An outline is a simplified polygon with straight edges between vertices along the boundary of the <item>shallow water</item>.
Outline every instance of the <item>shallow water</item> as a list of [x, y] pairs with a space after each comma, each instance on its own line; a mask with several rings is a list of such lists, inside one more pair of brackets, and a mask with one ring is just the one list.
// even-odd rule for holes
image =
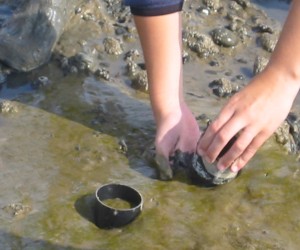
[[[82, 74], [65, 76], [53, 61], [41, 68], [28, 74], [17, 74], [11, 77], [1, 90], [0, 97], [12, 100], [18, 109], [17, 113], [0, 115], [0, 145], [1, 149], [0, 162], [1, 173], [0, 218], [0, 249], [106, 249], [152, 249], [156, 250], [173, 249], [298, 249], [300, 226], [299, 206], [300, 202], [300, 180], [299, 163], [294, 156], [288, 155], [271, 138], [256, 155], [237, 179], [226, 185], [215, 188], [204, 188], [192, 185], [183, 173], [177, 173], [172, 181], [159, 181], [154, 168], [140, 156], [153, 140], [155, 128], [147, 95], [134, 90], [128, 85], [128, 77], [123, 74], [125, 66], [118, 57], [109, 59], [112, 81], [102, 81], [91, 75]], [[186, 99], [196, 116], [205, 112], [209, 117], [214, 117], [225, 102], [214, 96], [208, 86], [209, 82], [224, 75], [243, 84], [252, 77], [252, 66], [255, 53], [260, 53], [252, 41], [245, 47], [233, 52], [231, 57], [220, 59], [227, 62], [216, 68], [209, 66], [207, 62], [196, 59], [184, 65]], [[99, 186], [111, 182], [128, 184], [140, 191], [144, 200], [143, 211], [134, 222], [123, 228], [107, 230], [97, 228], [93, 222], [94, 193]], [[91, 24], [81, 23], [76, 30], [71, 29], [61, 38], [67, 46], [77, 44], [77, 32], [95, 29]], [[52, 83], [48, 88], [37, 90], [32, 89], [30, 83], [40, 75], [47, 75]], [[92, 32], [91, 43], [102, 41]], [[126, 45], [128, 49], [138, 45], [134, 43]], [[121, 141], [125, 142], [129, 149], [120, 146]], [[244, 81], [237, 78], [240, 74], [244, 75]], [[241, 63], [236, 63], [240, 58], [247, 58]]]

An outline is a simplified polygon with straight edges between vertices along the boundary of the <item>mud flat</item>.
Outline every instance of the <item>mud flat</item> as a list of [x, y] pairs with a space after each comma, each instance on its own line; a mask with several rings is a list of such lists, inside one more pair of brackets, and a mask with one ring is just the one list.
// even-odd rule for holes
[[[86, 1], [74, 10], [74, 16], [55, 47], [51, 60], [43, 66], [27, 73], [20, 73], [2, 64], [0, 78], [1, 87], [0, 146], [1, 189], [0, 210], [0, 249], [131, 249], [281, 249], [298, 249], [300, 226], [299, 208], [300, 178], [297, 143], [298, 109], [300, 102], [296, 102], [285, 128], [277, 135], [281, 144], [277, 143], [275, 135], [264, 145], [238, 178], [228, 184], [215, 188], [205, 188], [193, 185], [183, 173], [177, 172], [172, 181], [160, 181], [155, 169], [141, 155], [153, 140], [155, 128], [147, 94], [147, 83], [141, 50], [129, 10], [123, 6], [119, 0], [106, 0], [100, 2]], [[269, 57], [282, 25], [279, 21], [268, 17], [259, 6], [247, 1], [193, 1], [185, 2], [184, 19], [184, 58], [185, 96], [195, 116], [214, 118], [229, 96], [244, 87], [254, 74], [263, 68]], [[109, 182], [117, 182], [130, 185], [139, 190], [145, 199], [143, 213], [131, 224], [121, 229], [103, 230], [95, 226], [91, 207], [94, 192], [99, 186]]]

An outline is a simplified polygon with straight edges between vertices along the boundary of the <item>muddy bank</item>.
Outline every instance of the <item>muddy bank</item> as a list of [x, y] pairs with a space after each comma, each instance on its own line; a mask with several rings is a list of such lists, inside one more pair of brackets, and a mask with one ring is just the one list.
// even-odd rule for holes
[[[148, 98], [144, 64], [136, 32], [129, 11], [117, 0], [99, 2], [87, 1], [77, 9], [69, 27], [61, 37], [56, 47], [51, 62], [29, 73], [17, 73], [3, 65], [1, 69], [1, 88], [0, 97], [4, 99], [1, 116], [0, 165], [2, 171], [0, 208], [0, 244], [3, 249], [125, 249], [247, 249], [297, 249], [299, 243], [300, 219], [298, 214], [299, 202], [299, 163], [296, 155], [288, 155], [283, 151], [283, 147], [275, 142], [275, 135], [266, 143], [237, 179], [227, 185], [209, 189], [193, 185], [183, 173], [176, 172], [173, 180], [167, 182], [158, 180], [157, 172], [141, 155], [154, 138], [155, 128]], [[258, 72], [264, 65], [262, 57], [268, 60], [275, 41], [280, 31], [281, 23], [266, 16], [262, 9], [246, 1], [192, 1], [186, 1], [184, 15], [184, 58], [185, 96], [196, 117], [201, 117], [204, 112], [209, 119], [215, 116], [230, 95], [242, 88], [254, 74], [254, 64]], [[131, 185], [141, 192], [145, 201], [143, 213], [130, 225], [121, 229], [101, 230], [94, 225], [90, 204], [96, 188], [108, 182], [118, 182]], [[296, 115], [299, 102], [293, 107]], [[233, 37], [235, 41], [234, 45], [230, 43]]]

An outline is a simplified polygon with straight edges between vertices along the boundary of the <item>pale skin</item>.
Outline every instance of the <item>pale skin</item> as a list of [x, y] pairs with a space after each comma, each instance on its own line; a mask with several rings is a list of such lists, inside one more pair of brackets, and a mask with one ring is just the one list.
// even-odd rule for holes
[[218, 168], [223, 169], [230, 166], [232, 171], [236, 172], [243, 168], [254, 155], [262, 144], [267, 140], [286, 118], [300, 87], [300, 31], [299, 27], [300, 21], [300, 1], [293, 1], [290, 12], [287, 19], [276, 47], [272, 55], [269, 63], [264, 71], [253, 79], [243, 90], [232, 97], [222, 110], [217, 119], [211, 125], [200, 140], [198, 146], [198, 153], [204, 156], [208, 162], [214, 162], [217, 156], [224, 146], [235, 134], [239, 133], [239, 137], [232, 147], [218, 162]]
[[195, 152], [197, 142], [200, 136], [200, 132], [196, 120], [187, 106], [183, 98], [182, 81], [182, 48], [181, 25], [181, 13], [173, 13], [173, 14], [151, 17], [145, 17], [135, 16], [135, 21], [140, 37], [145, 59], [149, 83], [150, 98], [157, 127], [156, 140], [155, 139], [156, 153], [163, 156], [167, 159], [177, 150], [185, 152]]
[[232, 147], [223, 157], [218, 160], [218, 168], [222, 170], [228, 167], [235, 172], [243, 168], [254, 155], [263, 143], [269, 138], [285, 119], [300, 88], [300, 1], [293, 1], [291, 9], [276, 47], [265, 70], [254, 78], [243, 90], [233, 96], [223, 108], [218, 116], [200, 138], [201, 133], [194, 117], [184, 101], [182, 86], [183, 82], [182, 73], [181, 13], [150, 17], [134, 16], [143, 49], [147, 70], [150, 89], [150, 99], [157, 127], [156, 138], [155, 142], [157, 154], [163, 156], [167, 159], [178, 149], [183, 152], [196, 152], [202, 156], [209, 162], [214, 162], [223, 148], [235, 134], [239, 134], [238, 138]]

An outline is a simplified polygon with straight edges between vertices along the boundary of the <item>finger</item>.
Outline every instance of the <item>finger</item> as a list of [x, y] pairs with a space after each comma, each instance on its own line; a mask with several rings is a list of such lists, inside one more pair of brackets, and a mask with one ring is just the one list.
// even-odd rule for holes
[[263, 135], [265, 134], [261, 134], [256, 137], [253, 140], [245, 150], [240, 156], [234, 163], [231, 167], [231, 171], [236, 172], [237, 172], [245, 166], [255, 154], [260, 147], [261, 147], [268, 137], [269, 136]]
[[214, 162], [217, 158], [225, 146], [228, 144], [231, 139], [235, 136], [245, 127], [246, 123], [246, 119], [240, 119], [242, 118], [240, 115], [236, 114], [217, 132], [214, 138], [205, 153], [205, 158], [207, 158], [208, 162]]
[[224, 125], [226, 123], [230, 120], [233, 115], [233, 110], [230, 109], [225, 106], [224, 108], [219, 115], [208, 127], [202, 134], [198, 142], [197, 149], [198, 154], [202, 156], [204, 155], [209, 146], [213, 140], [215, 136], [215, 135]]
[[234, 161], [240, 157], [250, 144], [255, 136], [257, 135], [256, 131], [248, 129], [244, 129], [239, 135], [237, 139], [228, 151], [219, 159], [217, 167], [221, 170], [223, 170], [231, 165]]
[[166, 156], [160, 154], [156, 154], [155, 159], [156, 165], [158, 169], [159, 174], [159, 178], [163, 180], [168, 180], [172, 179], [173, 175], [173, 173], [170, 164], [169, 159], [165, 157]]

